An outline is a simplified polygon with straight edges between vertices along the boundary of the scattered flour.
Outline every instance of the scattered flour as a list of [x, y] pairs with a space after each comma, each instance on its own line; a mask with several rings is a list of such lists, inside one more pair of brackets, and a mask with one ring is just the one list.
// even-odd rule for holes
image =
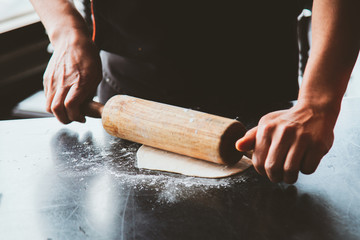
[[83, 181], [89, 177], [105, 174], [111, 175], [117, 187], [131, 189], [139, 193], [149, 193], [156, 198], [158, 203], [164, 203], [171, 204], [200, 196], [208, 196], [210, 191], [221, 189], [230, 188], [235, 184], [239, 184], [246, 181], [246, 177], [242, 175], [238, 175], [230, 178], [214, 179], [210, 179], [184, 176], [179, 174], [161, 172], [135, 168], [135, 153], [140, 145], [116, 139], [111, 141], [105, 146], [99, 146], [90, 142], [74, 144], [58, 151], [55, 155], [57, 159], [56, 164], [57, 172], [61, 175], [68, 177], [74, 177]]

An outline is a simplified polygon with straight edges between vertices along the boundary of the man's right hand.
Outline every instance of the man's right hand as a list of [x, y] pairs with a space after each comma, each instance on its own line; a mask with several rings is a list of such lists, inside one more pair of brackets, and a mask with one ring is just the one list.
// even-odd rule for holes
[[102, 68], [98, 49], [91, 40], [89, 31], [86, 23], [71, 1], [67, 0], [30, 0], [41, 20], [46, 30], [53, 47], [54, 51], [44, 74], [44, 87], [46, 99], [46, 110], [56, 116], [58, 120], [65, 124], [75, 121], [84, 122], [85, 117], [81, 110], [82, 106], [92, 99], [99, 84], [102, 78]]
[[44, 74], [44, 87], [46, 99], [46, 110], [56, 116], [58, 120], [65, 124], [67, 124], [73, 121], [85, 122], [85, 117], [81, 109], [82, 106], [92, 99], [99, 84], [102, 78], [102, 68], [98, 50], [88, 35], [79, 30], [68, 33], [58, 37], [54, 46], [54, 52], [49, 62], [46, 70]]

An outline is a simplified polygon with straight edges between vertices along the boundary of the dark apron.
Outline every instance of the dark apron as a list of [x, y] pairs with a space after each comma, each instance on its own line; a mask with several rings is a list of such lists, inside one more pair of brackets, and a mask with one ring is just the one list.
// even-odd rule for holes
[[299, 12], [299, 7], [290, 0], [267, 0], [242, 2], [239, 8], [239, 1], [212, 1], [124, 0], [93, 0], [94, 17], [96, 29], [95, 42], [100, 47], [104, 73], [104, 79], [100, 86], [99, 96], [103, 103], [114, 94], [126, 94], [143, 98], [201, 110], [230, 117], [249, 115], [255, 113], [262, 114], [270, 109], [282, 107], [290, 101], [296, 99], [298, 91], [298, 49], [296, 32], [297, 16]]

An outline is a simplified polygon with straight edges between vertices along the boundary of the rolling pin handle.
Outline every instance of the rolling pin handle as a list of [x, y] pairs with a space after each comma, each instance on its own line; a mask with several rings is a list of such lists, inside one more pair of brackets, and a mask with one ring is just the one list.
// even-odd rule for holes
[[253, 154], [253, 150], [249, 150], [251, 151], [244, 152], [244, 155], [250, 159], [252, 159]]
[[95, 118], [101, 118], [104, 107], [105, 106], [98, 102], [92, 101], [85, 105], [84, 110], [84, 114], [87, 116]]

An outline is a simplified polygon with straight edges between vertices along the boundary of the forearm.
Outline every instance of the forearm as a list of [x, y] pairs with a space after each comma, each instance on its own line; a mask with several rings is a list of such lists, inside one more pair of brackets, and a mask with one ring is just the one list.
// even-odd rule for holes
[[75, 37], [80, 35], [90, 37], [90, 33], [84, 20], [80, 14], [73, 5], [67, 0], [30, 0], [35, 9], [39, 16], [46, 30], [50, 40], [54, 47], [56, 47], [58, 41], [62, 38], [66, 38], [70, 40]]
[[102, 78], [102, 72], [101, 61], [99, 55], [99, 51], [91, 39], [87, 24], [75, 7], [67, 0], [30, 0], [32, 3], [46, 29], [54, 50], [44, 74], [44, 90], [46, 98], [46, 107], [47, 111], [54, 114], [61, 122], [66, 124], [74, 121], [85, 122], [85, 117], [83, 111], [83, 106], [88, 103], [93, 96], [99, 83]]
[[348, 81], [359, 51], [360, 41], [360, 17], [359, 13], [360, 5], [360, 0], [314, 0], [312, 24], [312, 47], [310, 57], [305, 72], [298, 100], [301, 102], [311, 103], [324, 108], [329, 108], [337, 114], [340, 108], [341, 101], [346, 89]]

